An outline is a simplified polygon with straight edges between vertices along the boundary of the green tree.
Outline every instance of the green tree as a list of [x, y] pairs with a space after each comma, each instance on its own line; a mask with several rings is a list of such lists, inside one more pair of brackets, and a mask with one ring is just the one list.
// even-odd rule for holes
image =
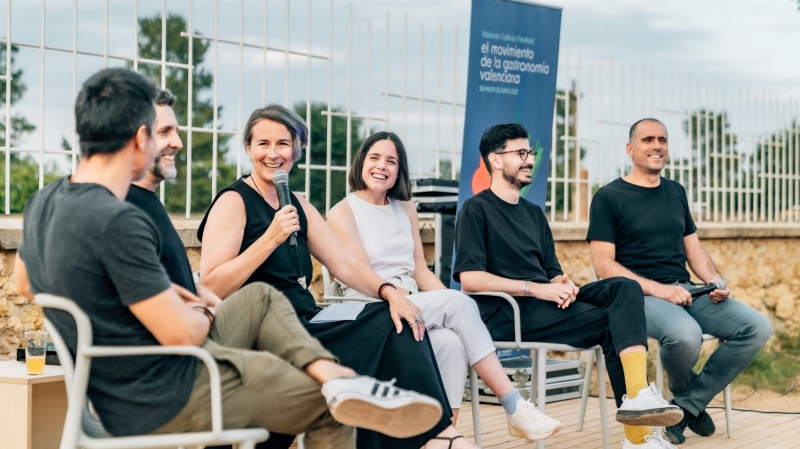
[[[565, 140], [561, 137], [568, 135], [573, 139], [577, 134], [577, 115], [579, 108], [579, 95], [576, 91], [574, 83], [568, 92], [561, 89], [557, 91], [556, 108], [555, 158], [556, 172], [556, 178], [560, 179], [567, 178], [575, 178], [575, 164], [580, 164], [586, 153], [586, 149], [582, 147], [574, 140]], [[565, 199], [570, 203], [568, 209], [575, 213], [577, 191], [574, 183], [568, 183], [569, 189], [569, 197], [565, 198], [565, 183], [561, 180], [554, 183], [549, 181], [546, 201], [550, 201], [553, 187], [555, 189], [554, 202], [551, 206], [558, 212], [563, 212], [565, 205]], [[580, 200], [581, 204], [582, 215], [586, 215], [585, 211], [588, 211], [585, 191], [582, 184], [580, 192], [582, 196]], [[566, 165], [565, 150], [569, 153], [569, 161], [568, 174]], [[552, 167], [540, 167], [549, 176]], [[567, 111], [567, 102], [558, 98], [564, 98], [567, 94], [569, 99], [569, 110]], [[531, 142], [532, 148], [535, 147], [536, 142]], [[579, 167], [579, 173], [586, 171]], [[578, 160], [576, 160], [576, 150], [578, 154]]]
[[[726, 113], [700, 109], [690, 114], [689, 118], [683, 122], [683, 129], [690, 141], [690, 155], [681, 159], [676, 153], [671, 156], [676, 172], [673, 178], [680, 179], [679, 170], [681, 166], [689, 168], [689, 173], [684, 172], [684, 185], [689, 193], [694, 192], [695, 198], [689, 198], [690, 202], [697, 201], [710, 210], [721, 210], [721, 205], [724, 201], [726, 211], [731, 211], [738, 207], [738, 195], [730, 195], [723, 200], [721, 193], [710, 191], [719, 187], [724, 183], [729, 183], [728, 174], [731, 170], [739, 171], [738, 159], [733, 156], [739, 155], [737, 135], [731, 133]], [[664, 172], [665, 177], [672, 178], [673, 174], [668, 165]]]
[[[311, 165], [325, 165], [327, 152], [327, 116], [321, 114], [327, 110], [327, 105], [320, 102], [312, 102], [311, 106], [310, 147], [305, 150], [300, 160], [295, 163], [290, 179], [290, 190], [295, 191], [305, 191], [305, 171], [297, 166], [307, 162], [307, 157], [310, 153]], [[346, 158], [347, 138], [347, 118], [338, 116], [331, 116], [331, 166], [345, 166], [347, 162]], [[319, 169], [310, 169], [310, 191], [306, 193], [308, 199], [324, 216], [326, 212], [325, 207], [326, 177], [325, 170]], [[342, 171], [331, 171], [331, 206], [342, 200], [346, 195], [346, 173]], [[352, 118], [351, 123], [351, 159], [363, 141], [357, 130], [363, 122], [359, 119]], [[305, 102], [295, 104], [293, 108], [296, 113], [305, 119], [307, 106]], [[343, 112], [341, 108], [332, 108], [332, 112]]]
[[[192, 136], [191, 213], [204, 214], [212, 199], [212, 179], [213, 133], [194, 132]], [[212, 44], [203, 40], [193, 39], [193, 59], [190, 63], [194, 66], [192, 77], [192, 128], [210, 128], [213, 122], [213, 102], [205, 92], [213, 87], [213, 74], [201, 66]], [[186, 63], [189, 57], [189, 40], [180, 34], [188, 32], [185, 18], [171, 14], [167, 16], [166, 31], [166, 61]], [[139, 57], [160, 61], [162, 42], [162, 18], [160, 14], [139, 20]], [[184, 150], [177, 153], [176, 164], [179, 169], [178, 177], [166, 183], [165, 206], [170, 213], [184, 213], [186, 205], [186, 172], [188, 165], [188, 151]], [[188, 70], [179, 68], [167, 68], [166, 85], [179, 99], [173, 108], [180, 125], [188, 125]], [[237, 167], [226, 160], [230, 135], [217, 134], [217, 190], [221, 189], [235, 180]], [[160, 85], [161, 66], [141, 63], [138, 67], [139, 72]], [[222, 114], [222, 106], [217, 106], [218, 124]], [[180, 137], [187, 146], [186, 133], [182, 132]]]
[[795, 136], [800, 126], [797, 121], [793, 121], [790, 127], [776, 131], [757, 144], [753, 156], [753, 163], [748, 167], [750, 172], [750, 183], [749, 187], [762, 189], [765, 195], [755, 195], [751, 198], [753, 210], [759, 213], [763, 210], [765, 217], [772, 214], [775, 219], [782, 219], [794, 211], [796, 206], [789, 201], [789, 192], [792, 188], [789, 180], [784, 175], [798, 175], [795, 171], [794, 158], [791, 154], [792, 149], [796, 149]]
[[[21, 213], [29, 197], [39, 189], [39, 164], [34, 158], [16, 153], [10, 153], [10, 213]], [[35, 130], [35, 126], [19, 115], [10, 117], [11, 131], [7, 133], [5, 122], [5, 117], [0, 118], [0, 146], [5, 146], [7, 134], [10, 134], [10, 146], [16, 146], [22, 136]], [[27, 89], [21, 78], [25, 72], [20, 68], [14, 69], [15, 57], [19, 50], [17, 46], [11, 46], [11, 62], [12, 66], [9, 104], [13, 104], [22, 98]], [[4, 209], [5, 199], [5, 155], [0, 153], [0, 210]], [[59, 177], [56, 173], [57, 169], [54, 164], [46, 164], [45, 169], [44, 183], [51, 182]], [[0, 46], [0, 73], [9, 73], [6, 66], [6, 46]], [[5, 103], [6, 99], [6, 80], [0, 80], [0, 102]]]
[[[452, 161], [448, 159], [440, 159], [439, 164], [439, 172], [442, 179], [453, 179], [452, 172]], [[454, 179], [459, 180], [460, 178], [460, 170], [455, 171], [455, 177]]]

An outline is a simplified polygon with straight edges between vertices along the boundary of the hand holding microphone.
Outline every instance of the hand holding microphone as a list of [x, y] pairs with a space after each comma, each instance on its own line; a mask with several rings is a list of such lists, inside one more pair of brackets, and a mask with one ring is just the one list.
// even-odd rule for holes
[[[272, 183], [275, 184], [275, 189], [278, 193], [278, 202], [280, 205], [280, 212], [282, 212], [284, 207], [292, 205], [292, 199], [289, 193], [289, 176], [284, 170], [277, 170], [272, 176]], [[292, 212], [295, 216], [284, 217], [289, 219], [284, 221], [284, 225], [288, 225], [293, 229], [295, 228], [300, 229], [300, 221], [296, 210]], [[297, 245], [297, 230], [293, 230], [289, 237], [289, 246], [293, 246]], [[274, 219], [278, 220], [278, 214], [276, 214]]]
[[718, 279], [711, 284], [716, 286], [717, 288], [709, 293], [709, 299], [714, 303], [718, 303], [728, 298], [730, 294], [730, 290], [726, 282], [722, 279]]
[[693, 299], [713, 292], [716, 290], [727, 291], [727, 283], [722, 279], [718, 279], [712, 283], [688, 289], [691, 295]]

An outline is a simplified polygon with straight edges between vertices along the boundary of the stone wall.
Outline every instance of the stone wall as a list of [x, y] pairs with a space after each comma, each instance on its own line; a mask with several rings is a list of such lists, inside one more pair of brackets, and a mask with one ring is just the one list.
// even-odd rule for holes
[[0, 360], [8, 360], [16, 357], [16, 349], [21, 347], [23, 333], [26, 331], [43, 330], [43, 323], [41, 310], [25, 298], [18, 295], [15, 288], [13, 274], [16, 249], [2, 249], [0, 253]]
[[[769, 317], [776, 332], [787, 332], [795, 334], [800, 330], [800, 313], [800, 238], [742, 238], [724, 239], [714, 238], [702, 240], [703, 246], [713, 259], [721, 275], [728, 283], [733, 297], [749, 305]], [[588, 243], [584, 241], [556, 241], [556, 253], [565, 272], [579, 285], [592, 281], [594, 277]], [[694, 282], [701, 282], [694, 276]]]
[[[715, 262], [720, 272], [730, 286], [734, 297], [750, 305], [770, 318], [777, 332], [800, 333], [800, 290], [800, 227], [792, 227], [763, 229], [701, 224], [698, 233], [704, 246]], [[21, 220], [0, 219], [0, 361], [13, 358], [24, 331], [42, 329], [42, 317], [41, 310], [17, 294], [13, 285], [14, 259], [20, 238]], [[554, 224], [553, 229], [557, 254], [564, 270], [578, 285], [593, 281], [594, 277], [588, 243], [584, 240], [587, 228], [571, 224]], [[184, 242], [193, 270], [199, 270], [200, 252], [194, 231], [197, 223], [190, 221], [176, 221], [175, 225]], [[315, 296], [321, 297], [322, 289], [319, 264], [315, 263], [315, 271], [311, 289]]]

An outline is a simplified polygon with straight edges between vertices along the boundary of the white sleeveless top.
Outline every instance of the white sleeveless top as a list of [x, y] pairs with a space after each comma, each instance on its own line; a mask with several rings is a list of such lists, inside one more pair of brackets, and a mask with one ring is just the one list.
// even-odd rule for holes
[[[410, 219], [398, 201], [389, 198], [389, 205], [378, 206], [365, 201], [351, 192], [346, 198], [352, 209], [361, 243], [370, 260], [372, 268], [381, 278], [393, 283], [413, 293], [419, 291], [416, 283], [412, 277], [415, 269], [414, 256], [414, 244]], [[345, 297], [364, 296], [358, 292], [343, 285]]]

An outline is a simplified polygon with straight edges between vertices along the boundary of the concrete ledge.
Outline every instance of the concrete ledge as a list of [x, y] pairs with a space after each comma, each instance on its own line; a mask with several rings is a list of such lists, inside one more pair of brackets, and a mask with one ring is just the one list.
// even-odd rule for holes
[[[739, 223], [698, 223], [698, 236], [702, 239], [725, 239], [748, 238], [800, 238], [800, 223], [794, 224]], [[585, 241], [588, 229], [588, 223], [573, 223], [558, 222], [550, 224], [555, 241]]]
[[[22, 238], [22, 218], [16, 217], [10, 217], [6, 218], [0, 218], [0, 249], [10, 250], [18, 248]], [[173, 218], [173, 224], [185, 247], [190, 248], [199, 248], [201, 245], [196, 235], [201, 220], [196, 220]]]
[[[698, 236], [702, 239], [770, 238], [800, 238], [800, 223], [796, 224], [736, 223], [698, 223]], [[18, 249], [22, 236], [22, 218], [16, 217], [0, 218], [0, 249]], [[588, 223], [556, 222], [551, 227], [555, 241], [585, 241], [588, 229]], [[173, 218], [173, 223], [185, 247], [190, 248], [198, 248], [202, 245], [196, 236], [201, 220], [191, 219]]]

